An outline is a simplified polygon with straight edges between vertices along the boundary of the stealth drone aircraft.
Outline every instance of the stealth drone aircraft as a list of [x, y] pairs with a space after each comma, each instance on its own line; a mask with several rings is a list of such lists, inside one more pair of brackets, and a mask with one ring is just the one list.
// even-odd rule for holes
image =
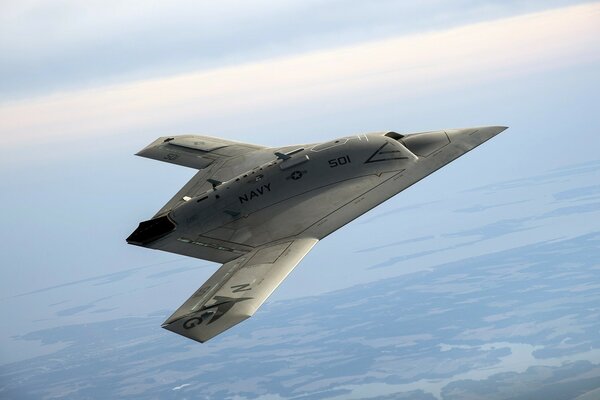
[[253, 315], [268, 297], [318, 241], [398, 193], [506, 129], [500, 126], [444, 130], [403, 135], [395, 132], [382, 132], [343, 137], [328, 142], [272, 148], [203, 136], [183, 136], [161, 137], [142, 150], [137, 155], [197, 169], [197, 173], [152, 219], [140, 223], [138, 228], [127, 238], [127, 243], [217, 262], [223, 264], [191, 297], [163, 323], [164, 328], [200, 342], [206, 341]]

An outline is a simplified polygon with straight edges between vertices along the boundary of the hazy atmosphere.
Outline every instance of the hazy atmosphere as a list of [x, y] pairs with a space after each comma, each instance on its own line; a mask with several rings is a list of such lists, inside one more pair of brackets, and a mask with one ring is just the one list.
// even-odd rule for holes
[[[600, 3], [571, 1], [314, 1], [174, 1], [170, 2], [26, 1], [0, 3], [0, 149], [0, 203], [5, 211], [2, 225], [0, 288], [0, 399], [61, 398], [387, 399], [596, 399], [600, 397], [600, 123]], [[159, 136], [196, 133], [269, 146], [323, 141], [353, 134], [389, 130], [403, 133], [483, 125], [505, 125], [510, 129], [319, 242], [253, 318], [202, 345], [161, 329], [160, 324], [218, 268], [218, 264], [127, 245], [125, 239], [141, 221], [150, 218], [195, 172], [190, 169], [133, 156]]]

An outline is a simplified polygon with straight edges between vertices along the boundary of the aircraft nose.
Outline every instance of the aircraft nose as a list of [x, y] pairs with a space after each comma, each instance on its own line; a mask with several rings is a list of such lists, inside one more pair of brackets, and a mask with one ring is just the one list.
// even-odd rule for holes
[[484, 131], [488, 136], [489, 134], [491, 138], [492, 137], [502, 132], [507, 129], [509, 128], [505, 126], [490, 126], [488, 127], [480, 128], [480, 130]]
[[507, 129], [505, 126], [486, 126], [484, 127], [479, 127], [464, 129], [451, 129], [446, 131], [451, 142], [458, 143], [462, 142], [469, 145], [476, 146], [488, 140]]

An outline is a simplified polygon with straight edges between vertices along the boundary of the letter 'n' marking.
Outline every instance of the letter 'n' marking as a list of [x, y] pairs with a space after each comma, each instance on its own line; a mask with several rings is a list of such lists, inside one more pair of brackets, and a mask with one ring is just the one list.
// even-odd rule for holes
[[232, 292], [235, 293], [240, 292], [247, 291], [251, 290], [250, 285], [250, 284], [245, 283], [247, 284], [243, 284], [231, 286]]

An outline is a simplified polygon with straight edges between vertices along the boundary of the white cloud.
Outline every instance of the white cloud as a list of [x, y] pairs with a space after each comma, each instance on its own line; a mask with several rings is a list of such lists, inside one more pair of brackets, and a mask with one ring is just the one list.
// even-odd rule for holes
[[185, 384], [183, 384], [172, 388], [172, 391], [175, 391], [180, 390], [188, 386], [191, 386], [191, 384], [187, 383]]
[[338, 107], [410, 97], [414, 94], [479, 82], [510, 78], [515, 75], [534, 73], [547, 69], [597, 60], [600, 55], [600, 2], [471, 25], [439, 32], [399, 37], [329, 50], [165, 78], [71, 92], [0, 104], [0, 131], [2, 147], [33, 140], [51, 140], [62, 137], [103, 134], [145, 129], [181, 121], [197, 121], [234, 118], [240, 113], [279, 109], [282, 105], [299, 108], [334, 104]]

